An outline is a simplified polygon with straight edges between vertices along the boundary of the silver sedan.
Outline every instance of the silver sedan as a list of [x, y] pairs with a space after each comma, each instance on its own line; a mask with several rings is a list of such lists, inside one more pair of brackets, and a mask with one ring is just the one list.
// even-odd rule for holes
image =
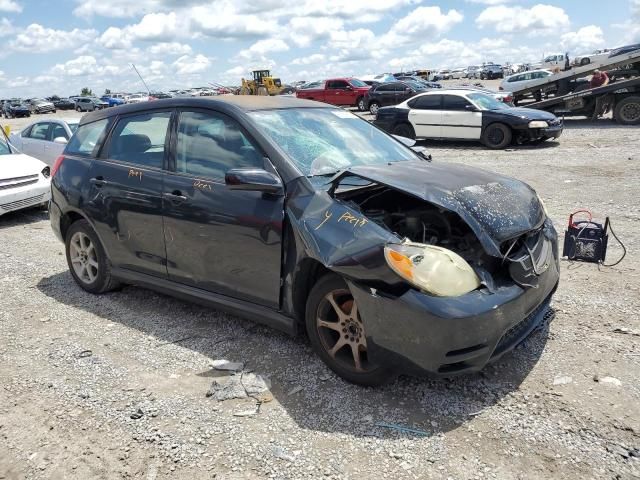
[[23, 153], [38, 159], [52, 167], [57, 157], [61, 155], [68, 141], [76, 130], [79, 123], [80, 119], [50, 119], [37, 121], [28, 125], [22, 130], [10, 133], [10, 143], [18, 150]]

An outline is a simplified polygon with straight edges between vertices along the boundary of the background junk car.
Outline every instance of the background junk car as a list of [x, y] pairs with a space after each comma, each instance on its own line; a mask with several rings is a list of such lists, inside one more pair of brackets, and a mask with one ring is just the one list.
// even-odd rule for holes
[[68, 141], [71, 137], [79, 124], [79, 119], [70, 119], [66, 120], [56, 119], [43, 120], [29, 124], [26, 127], [19, 131], [12, 132], [10, 136], [11, 143], [21, 152], [38, 159], [50, 166], [53, 166], [54, 162], [62, 153]]
[[40, 206], [46, 206], [50, 197], [50, 168], [39, 160], [18, 152], [10, 145], [3, 129], [0, 135], [0, 215], [13, 211]]
[[59, 239], [65, 242], [69, 269], [77, 284], [95, 294], [114, 288], [120, 282], [136, 284], [232, 311], [290, 333], [306, 331], [317, 354], [340, 376], [353, 382], [372, 386], [390, 380], [397, 372], [451, 374], [478, 370], [518, 344], [541, 322], [558, 281], [556, 233], [536, 193], [526, 183], [466, 166], [433, 164], [392, 137], [347, 111], [322, 104], [289, 98], [240, 96], [217, 100], [176, 98], [87, 114], [53, 169], [51, 223]]
[[514, 139], [518, 142], [533, 141], [543, 141], [553, 138], [557, 138], [562, 134], [563, 122], [552, 113], [539, 110], [513, 107], [484, 93], [474, 91], [450, 89], [420, 94], [394, 107], [379, 108], [374, 124], [388, 132], [408, 138], [472, 140], [481, 141], [486, 147], [499, 149], [507, 147]]

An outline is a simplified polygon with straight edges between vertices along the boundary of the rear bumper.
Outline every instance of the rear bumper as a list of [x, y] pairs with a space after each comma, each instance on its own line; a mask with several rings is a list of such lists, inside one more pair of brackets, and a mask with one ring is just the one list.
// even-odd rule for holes
[[462, 296], [446, 298], [430, 296], [413, 289], [398, 297], [393, 297], [352, 282], [350, 288], [366, 323], [368, 355], [374, 363], [392, 365], [402, 373], [421, 374], [425, 373], [446, 376], [477, 371], [514, 348], [539, 326], [550, 313], [548, 309], [559, 279], [557, 262], [552, 262], [547, 271], [540, 276], [538, 288], [523, 288], [515, 284], [497, 289], [493, 294], [485, 290], [478, 290]]

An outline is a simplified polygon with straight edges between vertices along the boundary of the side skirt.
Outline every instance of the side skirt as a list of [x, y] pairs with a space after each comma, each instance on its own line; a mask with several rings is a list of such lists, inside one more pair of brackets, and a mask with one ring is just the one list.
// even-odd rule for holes
[[144, 287], [161, 293], [205, 306], [222, 310], [270, 327], [279, 330], [292, 336], [297, 335], [298, 331], [296, 320], [270, 308], [230, 297], [174, 282], [170, 280], [157, 277], [120, 268], [112, 268], [112, 275], [123, 282], [129, 284]]

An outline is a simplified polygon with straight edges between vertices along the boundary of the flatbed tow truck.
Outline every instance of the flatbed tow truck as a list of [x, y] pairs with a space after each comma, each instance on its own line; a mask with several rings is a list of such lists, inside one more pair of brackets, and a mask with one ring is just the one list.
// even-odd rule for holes
[[[554, 91], [548, 97], [522, 106], [549, 111], [559, 116], [584, 116], [595, 119], [609, 112], [613, 112], [613, 120], [621, 124], [630, 125], [640, 125], [640, 49], [617, 57], [614, 62], [609, 59], [600, 62], [572, 68], [549, 76], [529, 85], [523, 89], [512, 91], [514, 97], [519, 98], [531, 93]], [[576, 80], [592, 74], [597, 69], [608, 72], [610, 79], [610, 83], [601, 87], [590, 88], [586, 82], [577, 84]]]

